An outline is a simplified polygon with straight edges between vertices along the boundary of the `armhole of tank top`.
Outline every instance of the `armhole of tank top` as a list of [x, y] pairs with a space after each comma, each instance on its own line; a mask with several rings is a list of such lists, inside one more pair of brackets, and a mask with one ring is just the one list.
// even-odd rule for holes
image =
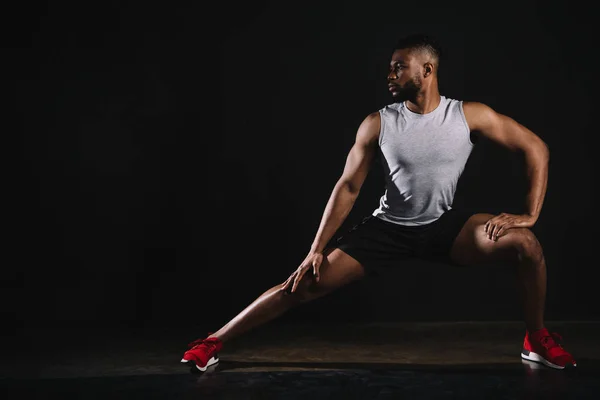
[[471, 140], [471, 132], [466, 119], [463, 108], [463, 101], [459, 101], [459, 110], [461, 117], [462, 120], [465, 126], [467, 134], [467, 139], [470, 145], [473, 146], [476, 144]]
[[380, 121], [380, 125], [378, 142], [380, 149], [382, 144], [384, 133], [384, 117], [383, 115], [384, 109], [380, 109], [379, 111]]

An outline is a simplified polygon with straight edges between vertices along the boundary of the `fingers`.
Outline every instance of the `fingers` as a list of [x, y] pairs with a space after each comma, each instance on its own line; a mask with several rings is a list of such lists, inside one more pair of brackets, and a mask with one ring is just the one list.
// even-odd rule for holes
[[494, 241], [496, 241], [498, 237], [498, 231], [500, 226], [499, 223], [493, 225], [490, 233], [490, 237], [489, 238]]
[[500, 226], [497, 231], [496, 234], [495, 240], [497, 240], [508, 227], [506, 223], [505, 225]]
[[296, 291], [297, 287], [305, 273], [307, 269], [308, 268], [301, 268], [296, 274], [291, 291], [293, 293]]
[[501, 234], [514, 225], [512, 222], [510, 217], [505, 215], [501, 215], [492, 218], [486, 222], [484, 226], [484, 230], [489, 240], [497, 241]]
[[319, 282], [320, 276], [320, 262], [316, 261], [313, 261], [313, 274], [316, 282]]
[[488, 239], [495, 241], [498, 239], [498, 231], [500, 228], [500, 227], [499, 223], [491, 223], [488, 229]]
[[497, 217], [494, 217], [487, 221], [485, 225], [484, 230], [488, 239], [492, 240], [494, 230], [496, 226], [496, 225], [495, 221]]
[[500, 221], [501, 216], [496, 216], [487, 221], [486, 225], [485, 226], [485, 231], [487, 234], [487, 238], [491, 240], [496, 240], [495, 236], [498, 225]]
[[282, 285], [282, 287], [283, 291], [287, 294], [289, 292], [291, 281], [292, 283], [292, 276], [293, 278], [295, 274], [292, 274]]
[[[323, 258], [318, 256], [313, 258], [310, 262], [308, 257], [293, 274], [286, 280], [282, 286], [283, 290], [289, 293], [294, 293], [305, 274], [308, 270], [312, 268], [313, 275], [316, 282], [319, 282], [320, 278], [320, 266]], [[291, 285], [291, 291], [289, 289]]]

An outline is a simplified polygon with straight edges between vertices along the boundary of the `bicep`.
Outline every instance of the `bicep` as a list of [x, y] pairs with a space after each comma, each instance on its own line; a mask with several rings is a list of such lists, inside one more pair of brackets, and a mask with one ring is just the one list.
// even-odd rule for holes
[[529, 129], [511, 118], [495, 111], [488, 106], [480, 103], [467, 103], [464, 108], [467, 121], [471, 130], [477, 132], [482, 136], [512, 151], [525, 151], [536, 148], [547, 148], [542, 139]]
[[358, 192], [364, 181], [368, 173], [377, 148], [379, 135], [380, 123], [380, 118], [379, 113], [372, 113], [361, 124], [357, 132], [355, 142], [348, 154], [346, 160], [343, 173], [340, 179], [340, 183], [347, 184], [352, 192]]

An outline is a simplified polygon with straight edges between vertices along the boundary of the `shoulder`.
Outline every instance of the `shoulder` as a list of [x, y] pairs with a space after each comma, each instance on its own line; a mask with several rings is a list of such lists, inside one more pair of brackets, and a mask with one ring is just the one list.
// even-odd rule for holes
[[463, 110], [469, 127], [473, 130], [478, 130], [482, 129], [498, 120], [499, 114], [489, 106], [481, 102], [467, 101], [463, 101]]
[[381, 126], [381, 110], [380, 110], [369, 113], [363, 120], [358, 129], [357, 136], [360, 139], [368, 143], [377, 141], [379, 137]]
[[492, 112], [492, 108], [485, 104], [481, 102], [469, 101], [463, 101], [463, 109], [467, 112], [471, 113], [472, 114], [478, 114]]
[[380, 124], [381, 118], [381, 111], [378, 110], [370, 113], [364, 118], [363, 123], [368, 124], [376, 124], [376, 125]]

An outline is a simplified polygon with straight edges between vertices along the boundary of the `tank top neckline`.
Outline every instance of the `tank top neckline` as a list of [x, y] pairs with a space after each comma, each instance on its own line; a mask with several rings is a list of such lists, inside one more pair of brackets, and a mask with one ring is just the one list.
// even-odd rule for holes
[[429, 118], [435, 115], [439, 110], [443, 108], [442, 105], [445, 101], [446, 100], [445, 96], [441, 95], [440, 96], [440, 101], [436, 107], [435, 109], [428, 113], [422, 114], [411, 111], [408, 107], [406, 103], [408, 103], [406, 101], [402, 102], [402, 106], [405, 114], [410, 117], [413, 118]]

